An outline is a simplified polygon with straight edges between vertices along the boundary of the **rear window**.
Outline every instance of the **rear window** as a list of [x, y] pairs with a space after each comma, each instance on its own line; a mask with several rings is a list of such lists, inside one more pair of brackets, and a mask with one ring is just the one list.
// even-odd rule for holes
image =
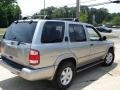
[[57, 43], [62, 42], [64, 35], [65, 24], [62, 22], [54, 22], [48, 21], [50, 22], [46, 22], [43, 29], [41, 41], [43, 43]]
[[19, 22], [17, 23], [13, 23], [8, 27], [6, 32], [3, 38], [7, 40], [18, 41], [27, 43], [31, 43], [32, 41], [35, 30], [37, 23], [38, 22], [31, 22], [33, 23], [25, 22]]

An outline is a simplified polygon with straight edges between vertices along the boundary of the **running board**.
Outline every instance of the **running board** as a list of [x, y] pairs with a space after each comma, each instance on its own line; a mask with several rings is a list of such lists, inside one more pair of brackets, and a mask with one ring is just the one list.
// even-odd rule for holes
[[81, 67], [77, 68], [77, 72], [80, 72], [87, 69], [97, 65], [103, 62], [103, 60], [101, 60], [96, 62], [95, 62], [85, 65]]

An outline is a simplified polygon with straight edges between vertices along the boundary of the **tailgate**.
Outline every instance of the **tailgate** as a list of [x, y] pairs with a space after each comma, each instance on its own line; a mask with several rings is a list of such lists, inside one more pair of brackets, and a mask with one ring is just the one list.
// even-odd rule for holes
[[1, 43], [2, 47], [1, 45], [1, 52], [2, 56], [3, 56], [8, 59], [12, 61], [22, 65], [29, 66], [29, 62], [28, 58], [29, 52], [32, 42], [32, 41], [34, 34], [36, 28], [37, 22], [31, 21], [33, 22], [25, 21], [21, 22], [17, 21], [19, 22], [14, 22], [8, 27]]
[[28, 57], [30, 48], [30, 44], [22, 44], [18, 45], [18, 42], [14, 41], [3, 40], [1, 46], [2, 46], [1, 49], [2, 56], [3, 56], [8, 59], [12, 61], [22, 65], [29, 66], [29, 62]]

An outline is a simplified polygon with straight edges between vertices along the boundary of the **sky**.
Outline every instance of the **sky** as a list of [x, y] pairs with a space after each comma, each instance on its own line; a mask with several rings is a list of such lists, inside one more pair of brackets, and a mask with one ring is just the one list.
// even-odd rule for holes
[[[18, 4], [20, 7], [22, 11], [22, 16], [27, 16], [32, 15], [37, 12], [38, 12], [42, 9], [44, 8], [44, 0], [17, 0]], [[70, 7], [71, 6], [75, 6], [76, 0], [46, 0], [46, 7], [50, 6], [61, 7], [66, 5]], [[103, 5], [94, 7], [95, 8], [107, 8], [108, 9], [110, 13], [118, 13], [119, 12], [120, 14], [120, 4], [105, 4], [107, 5]], [[81, 5], [88, 5], [98, 3], [107, 2], [111, 0], [81, 0]]]

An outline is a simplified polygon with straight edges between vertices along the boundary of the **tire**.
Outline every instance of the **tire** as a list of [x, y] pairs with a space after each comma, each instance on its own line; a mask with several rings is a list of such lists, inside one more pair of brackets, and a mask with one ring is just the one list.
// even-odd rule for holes
[[113, 64], [115, 56], [114, 54], [114, 50], [110, 49], [109, 50], [104, 60], [103, 65], [106, 66], [111, 66]]
[[[55, 75], [53, 80], [52, 81], [53, 86], [56, 88], [58, 89], [56, 90], [65, 90], [71, 86], [73, 79], [73, 78], [75, 74], [75, 67], [73, 63], [69, 62], [63, 62], [65, 63], [61, 63], [58, 68]], [[67, 71], [67, 75], [66, 73]]]

